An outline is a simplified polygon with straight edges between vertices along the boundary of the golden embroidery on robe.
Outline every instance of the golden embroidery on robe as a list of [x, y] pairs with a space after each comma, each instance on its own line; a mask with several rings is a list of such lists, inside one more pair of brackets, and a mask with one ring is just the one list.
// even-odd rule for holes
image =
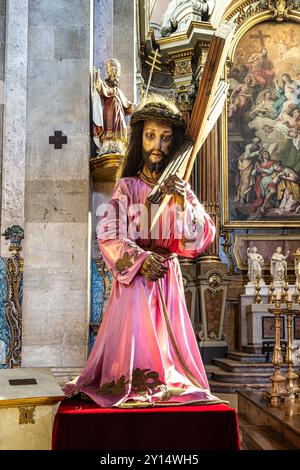
[[165, 387], [165, 389], [163, 389], [163, 394], [160, 400], [162, 401], [166, 401], [170, 400], [173, 396], [180, 396], [183, 392], [184, 394], [185, 389], [176, 387], [171, 388]]
[[132, 379], [125, 381], [125, 377], [123, 374], [117, 382], [117, 384], [114, 379], [110, 382], [104, 384], [99, 388], [99, 392], [103, 394], [110, 395], [118, 395], [125, 394], [126, 390], [126, 385], [131, 382], [132, 386], [132, 390], [138, 394], [143, 395], [150, 390], [152, 391], [162, 384], [158, 372], [147, 369], [138, 369], [133, 370]]
[[135, 249], [134, 253], [130, 256], [128, 252], [126, 251], [123, 256], [123, 258], [120, 258], [116, 263], [116, 267], [117, 271], [121, 274], [126, 274], [126, 269], [127, 269], [133, 266], [134, 263], [137, 259], [139, 254], [137, 249], [136, 251]]
[[131, 380], [133, 390], [138, 393], [147, 391], [148, 389], [153, 390], [163, 383], [160, 381], [158, 372], [152, 371], [149, 369], [144, 369], [142, 370], [138, 368], [133, 371], [132, 382]]
[[99, 392], [103, 394], [112, 395], [121, 395], [125, 394], [126, 390], [126, 384], [130, 381], [125, 381], [125, 377], [126, 376], [122, 375], [116, 384], [114, 380], [105, 384], [100, 387]]

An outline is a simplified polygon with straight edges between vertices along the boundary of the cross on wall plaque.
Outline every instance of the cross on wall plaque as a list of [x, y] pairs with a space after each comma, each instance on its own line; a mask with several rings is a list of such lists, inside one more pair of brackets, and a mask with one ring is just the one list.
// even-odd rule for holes
[[49, 136], [49, 144], [54, 144], [54, 149], [62, 149], [62, 144], [67, 144], [67, 136], [63, 136], [62, 133], [62, 131], [54, 131], [54, 136]]

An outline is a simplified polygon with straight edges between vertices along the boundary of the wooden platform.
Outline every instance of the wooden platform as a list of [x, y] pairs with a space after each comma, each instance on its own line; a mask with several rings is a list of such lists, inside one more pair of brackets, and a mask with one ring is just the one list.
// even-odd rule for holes
[[242, 436], [243, 447], [252, 450], [293, 450], [300, 449], [300, 399], [296, 399], [294, 403], [283, 403], [275, 407], [271, 406], [271, 404], [264, 399], [264, 392], [254, 391], [242, 391], [238, 393], [238, 404], [240, 428]]

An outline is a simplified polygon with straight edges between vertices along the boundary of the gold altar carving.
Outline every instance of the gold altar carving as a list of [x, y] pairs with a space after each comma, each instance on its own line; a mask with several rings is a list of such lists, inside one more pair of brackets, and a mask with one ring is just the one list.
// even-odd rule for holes
[[220, 292], [221, 292], [219, 288], [221, 284], [221, 277], [218, 273], [214, 273], [210, 275], [208, 279], [208, 283], [210, 288], [209, 290], [211, 299], [215, 299], [219, 293]]
[[114, 153], [93, 157], [90, 160], [90, 167], [92, 178], [94, 182], [112, 182], [116, 181], [117, 177], [118, 171], [123, 160], [124, 155]]
[[19, 424], [35, 424], [34, 411], [35, 413], [35, 406], [27, 406], [25, 407], [19, 407]]
[[281, 22], [288, 18], [289, 17], [289, 13], [294, 7], [294, 2], [290, 0], [269, 0], [268, 3], [268, 7], [269, 7], [273, 14], [273, 18], [275, 18], [277, 22]]
[[224, 239], [224, 243], [222, 243], [223, 250], [229, 262], [229, 269], [230, 273], [234, 273], [235, 271], [235, 267], [233, 258], [231, 252], [232, 243], [231, 236], [231, 230], [227, 230], [221, 229], [220, 232], [221, 237]]
[[9, 248], [11, 255], [7, 261], [7, 267], [6, 280], [7, 288], [6, 311], [6, 319], [10, 332], [10, 340], [8, 346], [8, 350], [5, 362], [6, 367], [21, 367], [21, 349], [22, 327], [22, 311], [20, 294], [22, 286], [24, 260], [20, 256], [20, 252], [22, 249], [21, 242], [24, 237], [24, 231], [19, 225], [13, 225], [6, 230], [4, 234], [5, 239], [9, 239], [11, 244]]

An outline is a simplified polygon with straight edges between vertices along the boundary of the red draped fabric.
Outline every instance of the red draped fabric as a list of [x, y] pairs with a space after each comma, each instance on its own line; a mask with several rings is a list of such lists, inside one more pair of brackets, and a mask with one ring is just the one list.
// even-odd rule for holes
[[55, 417], [52, 446], [53, 450], [89, 449], [100, 450], [189, 450], [239, 450], [240, 446], [237, 415], [234, 409], [224, 404], [213, 405], [164, 407], [135, 409], [101, 408], [94, 403], [65, 399], [61, 404]]

